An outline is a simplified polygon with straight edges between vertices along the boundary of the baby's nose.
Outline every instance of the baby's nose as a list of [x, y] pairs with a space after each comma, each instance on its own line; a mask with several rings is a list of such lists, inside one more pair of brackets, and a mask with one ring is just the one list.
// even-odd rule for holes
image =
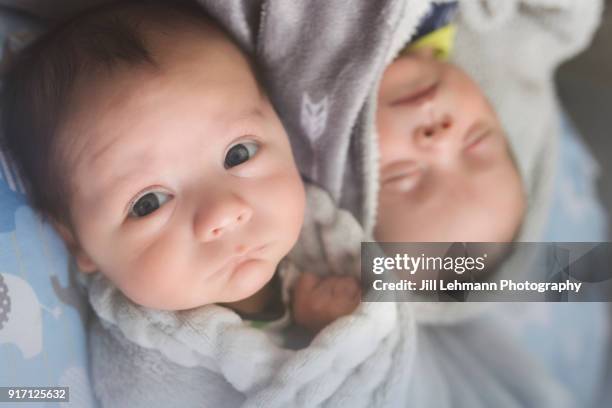
[[253, 212], [250, 206], [238, 197], [233, 196], [223, 200], [219, 200], [213, 204], [204, 205], [196, 215], [194, 223], [194, 228], [196, 236], [204, 242], [211, 241], [221, 238], [226, 233], [235, 229], [245, 224], [251, 219]]
[[415, 129], [415, 142], [422, 147], [427, 147], [435, 144], [444, 141], [453, 128], [454, 122], [452, 116], [446, 115], [440, 119], [436, 120], [432, 123], [426, 125], [420, 126]]

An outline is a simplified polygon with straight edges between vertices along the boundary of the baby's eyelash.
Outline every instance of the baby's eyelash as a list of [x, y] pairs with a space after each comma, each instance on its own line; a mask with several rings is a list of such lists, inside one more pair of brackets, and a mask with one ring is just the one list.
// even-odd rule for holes
[[135, 218], [143, 218], [155, 213], [169, 201], [174, 197], [169, 193], [152, 190], [141, 196], [134, 203], [131, 207], [128, 216]]
[[[229, 149], [226, 151], [224, 159], [224, 166], [226, 169], [230, 169], [247, 161], [252, 159], [256, 155], [259, 150], [260, 146], [259, 142], [253, 139], [244, 139], [231, 145]], [[239, 145], [243, 149], [238, 149]]]
[[129, 201], [124, 210], [124, 217], [127, 217], [136, 202], [146, 195], [153, 192], [160, 192], [168, 194], [174, 196], [168, 190], [160, 186], [150, 186], [141, 190]]

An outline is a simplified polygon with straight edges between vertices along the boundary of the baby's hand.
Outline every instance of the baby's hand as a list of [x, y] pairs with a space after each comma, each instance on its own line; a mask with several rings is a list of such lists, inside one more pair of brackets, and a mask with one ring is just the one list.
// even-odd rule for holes
[[331, 276], [323, 277], [310, 273], [304, 273], [299, 279], [294, 289], [292, 305], [293, 316], [296, 323], [316, 333], [338, 318], [353, 312], [360, 303], [361, 291], [358, 280], [354, 277], [342, 276]]

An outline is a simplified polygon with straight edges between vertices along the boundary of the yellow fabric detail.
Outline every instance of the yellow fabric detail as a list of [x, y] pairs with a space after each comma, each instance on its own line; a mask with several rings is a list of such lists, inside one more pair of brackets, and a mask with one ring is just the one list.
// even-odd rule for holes
[[410, 44], [408, 46], [402, 54], [406, 52], [409, 52], [424, 48], [433, 48], [435, 53], [436, 58], [445, 61], [449, 59], [453, 48], [456, 30], [455, 25], [450, 24], [430, 33]]

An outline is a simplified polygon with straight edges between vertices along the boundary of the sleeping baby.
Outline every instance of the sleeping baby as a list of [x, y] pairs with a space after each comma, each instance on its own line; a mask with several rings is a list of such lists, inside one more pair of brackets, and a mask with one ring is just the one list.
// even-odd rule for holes
[[429, 28], [434, 30], [407, 47], [387, 68], [381, 81], [378, 93], [377, 128], [380, 157], [380, 189], [378, 197], [378, 216], [375, 233], [377, 240], [385, 242], [511, 242], [516, 235], [523, 219], [526, 202], [521, 179], [501, 124], [493, 108], [477, 84], [457, 66], [445, 61], [452, 43], [453, 29], [443, 18], [449, 17], [454, 5], [445, 4], [430, 19]]
[[[380, 163], [380, 188], [378, 196], [378, 212], [375, 234], [377, 240], [383, 242], [511, 242], [517, 238], [527, 210], [527, 200], [522, 181], [505, 133], [493, 108], [477, 84], [458, 66], [445, 61], [451, 43], [449, 26], [443, 26], [415, 45], [411, 44], [386, 68], [378, 92], [377, 128]], [[491, 304], [490, 315], [507, 326], [505, 336], [529, 356], [520, 362], [530, 359], [545, 368], [549, 373], [575, 401], [573, 406], [589, 406], [601, 381], [604, 366], [609, 314], [604, 305], [595, 303], [531, 303]], [[568, 352], [564, 342], [569, 337], [575, 342], [575, 350], [581, 350], [581, 369], [576, 371], [577, 363]], [[452, 305], [460, 310], [469, 304]], [[489, 372], [491, 378], [498, 372]]]
[[217, 303], [231, 309], [255, 326], [286, 324], [291, 311], [295, 322], [315, 332], [338, 317], [350, 313], [359, 304], [360, 292], [355, 278], [300, 274], [290, 302], [279, 264], [296, 242], [301, 229], [305, 203], [304, 186], [295, 165], [287, 135], [256, 76], [255, 67], [224, 32], [195, 7], [153, 2], [148, 5], [129, 3], [110, 6], [76, 18], [47, 35], [26, 51], [11, 73], [3, 100], [6, 144], [27, 180], [33, 205], [53, 222], [83, 273], [102, 275], [135, 304], [156, 310], [179, 311]]

